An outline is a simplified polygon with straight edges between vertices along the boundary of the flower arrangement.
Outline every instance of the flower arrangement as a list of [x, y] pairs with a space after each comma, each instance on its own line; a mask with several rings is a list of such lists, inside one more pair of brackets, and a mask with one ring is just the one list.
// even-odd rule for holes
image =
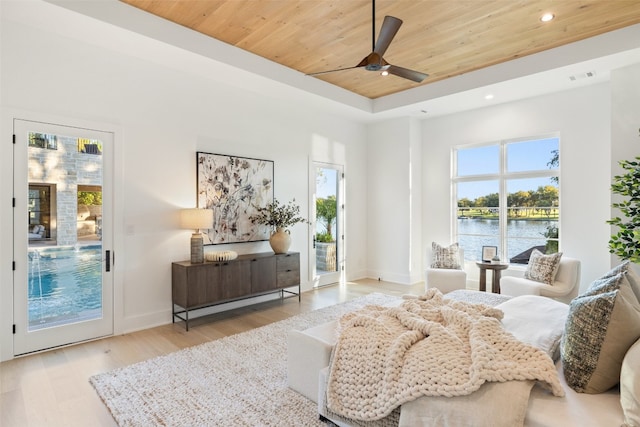
[[264, 207], [254, 206], [258, 213], [249, 217], [250, 222], [270, 226], [276, 229], [280, 228], [284, 229], [295, 224], [303, 222], [310, 223], [299, 215], [300, 211], [299, 205], [295, 204], [295, 199], [286, 204], [280, 204], [276, 198], [273, 202], [269, 203]]

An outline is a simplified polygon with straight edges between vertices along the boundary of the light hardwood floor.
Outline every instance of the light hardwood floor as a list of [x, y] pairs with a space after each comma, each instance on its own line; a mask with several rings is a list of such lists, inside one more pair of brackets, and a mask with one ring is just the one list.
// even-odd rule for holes
[[334, 285], [303, 293], [301, 302], [296, 298], [267, 302], [225, 312], [192, 321], [189, 332], [185, 331], [183, 323], [170, 324], [133, 333], [111, 337], [19, 358], [0, 364], [0, 427], [98, 426], [116, 426], [115, 422], [89, 383], [89, 376], [111, 370], [188, 347], [245, 331], [309, 311], [354, 299], [372, 292], [377, 292], [400, 296], [407, 293], [420, 294], [423, 290], [423, 283], [409, 286], [371, 280], [363, 280], [340, 285]]

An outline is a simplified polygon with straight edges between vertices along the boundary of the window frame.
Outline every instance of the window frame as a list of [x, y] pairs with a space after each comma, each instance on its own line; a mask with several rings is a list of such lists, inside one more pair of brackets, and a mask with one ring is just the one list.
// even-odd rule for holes
[[[559, 131], [540, 135], [505, 139], [488, 142], [455, 145], [451, 150], [451, 227], [453, 241], [459, 241], [458, 224], [458, 203], [457, 184], [465, 182], [498, 181], [499, 207], [498, 206], [499, 218], [498, 236], [499, 248], [498, 254], [501, 260], [507, 260], [507, 227], [508, 223], [507, 188], [507, 181], [518, 179], [547, 178], [558, 177], [558, 238], [558, 251], [561, 251], [561, 234], [559, 225], [561, 220], [561, 199], [562, 195], [560, 178], [561, 172], [561, 161], [555, 169], [543, 169], [528, 171], [507, 172], [507, 146], [510, 144], [547, 139], [558, 139], [558, 145], [557, 150], [560, 155], [561, 149], [561, 139]], [[493, 173], [458, 176], [458, 151], [497, 145], [499, 148], [499, 165], [497, 173]], [[472, 256], [478, 257], [478, 253]], [[477, 257], [476, 261], [481, 260]]]

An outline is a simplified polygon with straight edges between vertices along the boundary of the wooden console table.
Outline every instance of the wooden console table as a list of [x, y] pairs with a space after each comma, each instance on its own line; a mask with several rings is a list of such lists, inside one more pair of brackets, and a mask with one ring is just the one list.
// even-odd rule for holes
[[[261, 253], [239, 255], [236, 259], [230, 261], [208, 262], [193, 264], [188, 261], [176, 262], [172, 263], [172, 292], [173, 322], [177, 319], [185, 321], [186, 330], [189, 331], [189, 313], [194, 310], [267, 294], [279, 292], [282, 299], [286, 292], [292, 296], [297, 295], [300, 302], [300, 258], [298, 252], [290, 252], [285, 254]], [[297, 292], [286, 288], [298, 287]]]
[[492, 270], [492, 292], [498, 294], [500, 293], [500, 286], [501, 270], [507, 269], [509, 266], [509, 264], [494, 264], [487, 262], [475, 262], [480, 269], [479, 286], [479, 290], [483, 292], [486, 291], [486, 270]]

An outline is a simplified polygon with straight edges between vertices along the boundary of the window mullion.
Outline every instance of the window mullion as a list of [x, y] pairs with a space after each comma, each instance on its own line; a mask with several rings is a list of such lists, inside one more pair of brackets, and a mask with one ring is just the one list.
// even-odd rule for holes
[[507, 157], [506, 142], [503, 141], [500, 145], [500, 162], [499, 185], [499, 243], [500, 241], [499, 250], [499, 255], [501, 260], [505, 259], [507, 253], [506, 249], [507, 235], [507, 194], [506, 181], [505, 177], [507, 172]]

